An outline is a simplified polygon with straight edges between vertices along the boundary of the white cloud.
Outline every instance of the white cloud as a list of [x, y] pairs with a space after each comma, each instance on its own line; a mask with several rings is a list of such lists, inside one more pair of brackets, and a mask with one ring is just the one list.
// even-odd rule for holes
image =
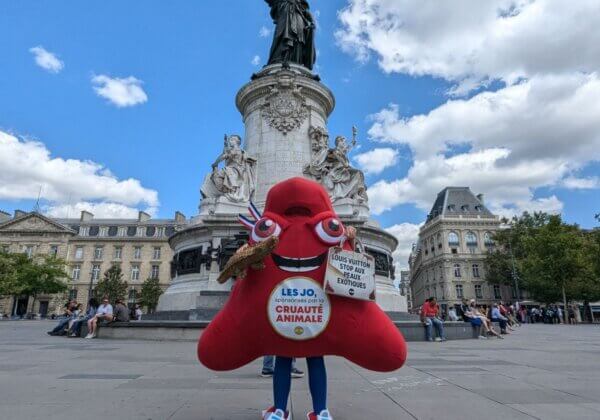
[[261, 38], [265, 38], [269, 37], [272, 33], [272, 31], [271, 29], [266, 27], [267, 26], [262, 26], [259, 31], [259, 35]]
[[398, 160], [398, 151], [391, 148], [378, 148], [358, 155], [354, 158], [363, 171], [368, 174], [379, 174], [385, 170], [386, 168], [394, 166]]
[[502, 80], [508, 84], [540, 74], [562, 74], [574, 71], [591, 72], [600, 68], [600, 26], [598, 22], [600, 3], [596, 0], [579, 0], [571, 2], [548, 0], [458, 0], [450, 2], [424, 2], [420, 0], [348, 0], [348, 6], [338, 14], [342, 27], [335, 35], [342, 49], [360, 61], [367, 61], [373, 53], [378, 57], [379, 66], [387, 73], [398, 72], [417, 76], [430, 75], [458, 83], [450, 93], [463, 94], [492, 80]]
[[396, 274], [399, 280], [400, 273], [398, 272], [408, 268], [408, 258], [412, 249], [412, 245], [418, 241], [419, 230], [421, 225], [406, 223], [401, 223], [387, 228], [386, 231], [395, 236], [398, 240], [398, 246], [393, 255], [396, 268]]
[[255, 55], [251, 61], [251, 64], [254, 66], [259, 66], [261, 62], [261, 59], [259, 55]]
[[428, 113], [406, 119], [399, 116], [397, 107], [393, 106], [374, 116], [375, 123], [368, 133], [377, 140], [408, 144], [418, 157], [432, 156], [446, 151], [453, 145], [471, 144], [476, 148], [507, 147], [521, 158], [561, 157], [579, 160], [589, 160], [600, 157], [598, 146], [600, 138], [600, 103], [597, 99], [600, 94], [600, 79], [596, 73], [586, 74], [577, 73], [572, 75], [535, 77], [528, 81], [492, 92], [483, 92], [467, 100], [451, 100]]
[[41, 185], [42, 189], [42, 198], [49, 201], [48, 209], [49, 213], [64, 211], [69, 205], [74, 211], [87, 206], [102, 214], [124, 214], [128, 211], [133, 212], [134, 208], [141, 207], [154, 212], [159, 204], [157, 191], [143, 187], [138, 179], [128, 179], [120, 180], [106, 168], [96, 162], [52, 157], [50, 151], [40, 142], [20, 139], [0, 130], [0, 199], [13, 200], [36, 199]]
[[142, 87], [143, 82], [132, 76], [125, 78], [112, 78], [106, 75], [97, 75], [92, 77], [93, 90], [100, 96], [105, 98], [118, 107], [128, 107], [133, 106], [147, 102], [148, 98]]
[[[139, 209], [118, 203], [104, 202], [97, 203], [91, 202], [79, 202], [74, 204], [60, 204], [47, 206], [43, 209], [45, 214], [51, 217], [64, 218], [68, 217], [73, 218], [79, 217], [81, 211], [87, 211], [93, 213], [95, 218], [112, 218], [133, 219], [137, 218]], [[156, 215], [156, 208], [148, 208], [143, 210], [152, 215]]]
[[[595, 73], [558, 76], [541, 76], [492, 92], [483, 92], [467, 100], [451, 100], [428, 113], [406, 118], [400, 117], [398, 107], [392, 105], [376, 114], [369, 135], [379, 142], [408, 145], [413, 153], [413, 164], [405, 178], [394, 180], [381, 180], [369, 188], [371, 209], [377, 214], [404, 203], [413, 203], [427, 211], [438, 192], [446, 186], [471, 186], [473, 191], [486, 193], [488, 205], [499, 214], [527, 209], [543, 209], [554, 212], [563, 207], [556, 197], [535, 198], [535, 190], [540, 187], [593, 188], [598, 186], [596, 180], [575, 179], [573, 174], [590, 163], [600, 160], [600, 78]], [[455, 146], [466, 148], [466, 152], [452, 155]]]
[[600, 188], [600, 178], [596, 177], [579, 178], [572, 176], [563, 179], [562, 185], [566, 188], [571, 189], [596, 189]]
[[438, 192], [447, 186], [470, 186], [475, 193], [484, 192], [487, 206], [498, 215], [509, 216], [528, 210], [541, 210], [553, 213], [562, 211], [563, 204], [556, 195], [540, 194], [540, 188], [600, 189], [600, 179], [595, 176], [585, 178], [577, 175], [584, 168], [600, 160], [600, 81], [597, 71], [600, 67], [600, 26], [600, 1], [588, 0], [567, 3], [553, 0], [458, 0], [450, 2], [425, 2], [417, 0], [347, 0], [347, 7], [339, 13], [341, 27], [336, 34], [339, 47], [362, 63], [374, 56], [384, 72], [441, 78], [453, 84], [447, 93], [453, 96], [471, 94], [476, 88], [483, 91], [465, 100], [451, 100], [424, 114], [403, 117], [398, 106], [392, 104], [373, 116], [374, 123], [369, 132], [371, 139], [386, 144], [409, 146], [413, 160], [411, 168], [403, 178], [380, 180], [369, 188], [371, 210], [378, 214], [402, 204], [413, 204], [427, 212]]
[[38, 46], [28, 49], [34, 56], [35, 61], [37, 65], [46, 70], [52, 73], [59, 73], [64, 67], [64, 62], [59, 59], [55, 54], [48, 51], [42, 46]]

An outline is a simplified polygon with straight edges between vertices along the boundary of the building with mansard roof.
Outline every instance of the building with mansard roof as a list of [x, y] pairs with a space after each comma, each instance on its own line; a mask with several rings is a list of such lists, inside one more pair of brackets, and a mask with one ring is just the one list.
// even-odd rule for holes
[[50, 218], [36, 212], [17, 211], [12, 215], [0, 211], [0, 250], [7, 252], [23, 252], [32, 257], [39, 255], [53, 255], [65, 260], [70, 279], [65, 279], [69, 287], [68, 293], [58, 295], [18, 296], [0, 297], [0, 313], [10, 315], [38, 314], [45, 316], [61, 313], [63, 305], [69, 297], [75, 299], [85, 307], [91, 292], [107, 270], [113, 265], [120, 265], [129, 287], [128, 301], [131, 306], [137, 302], [142, 283], [149, 278], [158, 279], [161, 286], [166, 289], [170, 282], [173, 253], [167, 239], [187, 223], [185, 216], [177, 211], [173, 219], [155, 219], [141, 211], [136, 219], [98, 219], [88, 212], [81, 212], [80, 218]]
[[400, 294], [406, 298], [407, 304], [407, 312], [411, 312], [413, 308], [412, 295], [412, 291], [410, 285], [410, 271], [406, 270], [402, 270], [400, 273], [400, 280], [399, 284]]
[[501, 223], [499, 217], [491, 213], [485, 205], [483, 195], [474, 195], [468, 187], [447, 187], [439, 193], [426, 220], [419, 233], [419, 238], [409, 258], [412, 298], [415, 308], [420, 307], [428, 297], [435, 297], [446, 314], [450, 307], [460, 304], [462, 298], [474, 299], [483, 304], [490, 304], [495, 301], [510, 301], [514, 299], [514, 290], [508, 286], [489, 285], [485, 280], [485, 264], [486, 254], [494, 248], [493, 234], [499, 229]]

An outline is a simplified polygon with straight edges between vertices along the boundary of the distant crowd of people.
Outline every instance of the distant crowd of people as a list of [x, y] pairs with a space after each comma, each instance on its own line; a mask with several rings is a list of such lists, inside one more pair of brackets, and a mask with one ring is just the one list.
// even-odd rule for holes
[[581, 314], [577, 305], [568, 305], [566, 313], [560, 306], [552, 304], [547, 306], [526, 308], [521, 307], [519, 313], [523, 323], [567, 324], [577, 324], [582, 322]]
[[[490, 337], [496, 337], [503, 340], [503, 335], [509, 334], [516, 327], [520, 326], [520, 322], [517, 318], [516, 310], [513, 305], [506, 305], [501, 302], [490, 305], [477, 305], [475, 300], [462, 299], [462, 303], [458, 309], [453, 307], [449, 309], [448, 314], [449, 321], [462, 321], [470, 323], [473, 327], [478, 329], [478, 337], [481, 339], [486, 339]], [[420, 318], [425, 328], [426, 341], [445, 341], [444, 322], [442, 318], [439, 305], [433, 296], [425, 301], [421, 309]], [[498, 323], [499, 331], [494, 327], [494, 323]], [[435, 329], [436, 337], [432, 337]]]
[[[514, 305], [510, 303], [497, 302], [490, 305], [482, 304], [478, 305], [474, 299], [468, 300], [463, 298], [460, 306], [450, 308], [446, 314], [442, 314], [436, 299], [432, 297], [425, 301], [420, 310], [420, 318], [425, 328], [426, 341], [445, 341], [444, 320], [455, 321], [462, 321], [470, 323], [473, 327], [478, 329], [478, 338], [483, 339], [494, 337], [502, 339], [517, 327], [527, 323], [566, 324], [576, 324], [581, 322], [581, 315], [577, 305], [568, 305], [565, 312], [560, 306], [553, 304], [540, 307], [534, 306]], [[493, 325], [498, 324], [498, 329]], [[434, 329], [436, 334], [434, 339]]]
[[[502, 339], [504, 335], [509, 334], [509, 331], [514, 331], [514, 327], [519, 327], [520, 323], [517, 319], [514, 305], [506, 305], [502, 302], [492, 304], [491, 306], [483, 305], [478, 306], [474, 300], [463, 299], [460, 308], [461, 315], [464, 322], [469, 322], [474, 327], [479, 328], [477, 336], [481, 339], [486, 339], [490, 337], [496, 337]], [[498, 324], [500, 331], [498, 332], [494, 327], [494, 323]]]
[[108, 297], [104, 296], [99, 304], [96, 298], [89, 299], [87, 309], [83, 312], [82, 305], [74, 300], [71, 300], [65, 304], [65, 310], [64, 315], [55, 328], [48, 332], [48, 335], [55, 336], [80, 337], [82, 326], [87, 324], [87, 335], [83, 338], [90, 339], [95, 338], [99, 327], [108, 325], [112, 322], [128, 322], [132, 319], [141, 320], [142, 315], [142, 311], [139, 305], [135, 305], [135, 308], [131, 312], [121, 299], [116, 299], [114, 307], [110, 302]]

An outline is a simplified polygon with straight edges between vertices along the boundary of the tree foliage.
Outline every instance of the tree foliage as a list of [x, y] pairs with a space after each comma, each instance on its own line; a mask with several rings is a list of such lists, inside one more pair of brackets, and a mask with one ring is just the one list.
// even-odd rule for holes
[[153, 313], [158, 304], [159, 299], [163, 291], [159, 284], [159, 280], [149, 278], [143, 283], [141, 291], [140, 301], [141, 305], [147, 307], [149, 313]]
[[598, 230], [587, 232], [574, 225], [567, 224], [558, 216], [541, 213], [525, 213], [520, 217], [515, 217], [511, 221], [503, 220], [509, 228], [499, 230], [494, 237], [497, 245], [496, 250], [488, 255], [486, 263], [486, 279], [494, 284], [513, 284], [513, 260], [515, 273], [519, 280], [520, 287], [528, 291], [533, 299], [547, 303], [566, 300], [591, 301], [600, 300], [600, 234]]
[[11, 295], [16, 294], [18, 289], [16, 279], [16, 268], [13, 259], [12, 260], [11, 255], [0, 251], [0, 296], [7, 295]]
[[521, 264], [525, 285], [531, 294], [538, 300], [544, 302], [553, 302], [562, 301], [565, 297], [567, 301], [581, 298], [577, 292], [577, 284], [580, 284], [587, 270], [585, 266], [583, 253], [584, 235], [578, 226], [565, 224], [559, 216], [550, 216], [547, 223], [536, 230], [533, 235], [526, 237], [524, 241], [524, 247], [527, 253]]
[[26, 254], [20, 253], [0, 253], [0, 295], [24, 295], [35, 296], [41, 294], [51, 294], [65, 291], [68, 287], [64, 280], [69, 277], [65, 270], [66, 264], [64, 260], [50, 256], [42, 256], [34, 258], [29, 258]]
[[588, 302], [600, 301], [600, 230], [596, 229], [584, 235], [583, 252], [583, 260], [584, 270], [578, 281], [574, 286], [574, 292], [581, 301]]
[[114, 265], [104, 273], [103, 278], [99, 281], [95, 290], [95, 295], [100, 298], [107, 296], [110, 302], [113, 303], [118, 299], [125, 299], [128, 291], [128, 283], [123, 280], [123, 276], [121, 268], [117, 265]]
[[489, 252], [486, 258], [486, 269], [485, 273], [486, 279], [490, 284], [507, 285], [512, 285], [514, 280], [512, 270], [512, 263], [510, 253], [503, 250], [497, 249]]

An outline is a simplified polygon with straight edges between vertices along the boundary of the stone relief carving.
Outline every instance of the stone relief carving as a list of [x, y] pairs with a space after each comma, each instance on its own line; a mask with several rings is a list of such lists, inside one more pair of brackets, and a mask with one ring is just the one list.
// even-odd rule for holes
[[249, 239], [249, 235], [245, 233], [234, 235], [234, 238], [224, 239], [222, 240], [218, 252], [217, 260], [221, 271], [225, 268], [225, 266], [229, 260], [235, 253], [240, 247], [247, 243]]
[[16, 223], [6, 226], [4, 230], [11, 231], [50, 231], [57, 232], [61, 230], [39, 218], [35, 217], [30, 217]]
[[285, 76], [280, 78], [277, 85], [270, 87], [270, 92], [264, 101], [262, 108], [263, 116], [269, 125], [281, 132], [285, 135], [301, 126], [308, 115], [308, 108], [304, 97], [301, 92], [302, 88], [297, 86], [294, 82], [292, 78]]
[[[255, 175], [255, 170], [256, 160], [246, 155], [246, 153], [241, 147], [242, 140], [240, 136], [236, 135], [229, 136], [225, 135], [224, 148], [222, 153], [212, 165], [212, 172], [205, 179], [201, 190], [202, 198], [217, 198], [222, 196], [226, 197], [229, 201], [238, 203], [250, 201], [253, 197], [256, 188]], [[219, 162], [225, 162], [224, 167], [219, 169]]]
[[350, 199], [358, 203], [367, 203], [368, 199], [365, 182], [364, 175], [361, 171], [351, 166], [347, 155], [356, 145], [356, 128], [353, 127], [353, 139], [350, 146], [344, 136], [337, 136], [335, 140], [335, 147], [330, 149], [328, 144], [329, 136], [326, 130], [321, 127], [311, 127], [309, 133], [313, 155], [312, 161], [304, 169], [304, 174], [315, 179], [323, 184], [328, 191], [333, 202], [343, 199]]
[[184, 275], [188, 274], [199, 273], [203, 264], [208, 271], [210, 268], [212, 248], [203, 249], [203, 247], [197, 247], [199, 248], [189, 249], [180, 252], [175, 255], [171, 264], [171, 277], [173, 278], [178, 275]]
[[395, 269], [392, 257], [386, 253], [369, 248], [366, 248], [366, 252], [370, 255], [374, 257], [375, 261], [375, 270], [377, 275], [381, 275], [383, 276], [390, 277], [392, 280], [395, 279]]

